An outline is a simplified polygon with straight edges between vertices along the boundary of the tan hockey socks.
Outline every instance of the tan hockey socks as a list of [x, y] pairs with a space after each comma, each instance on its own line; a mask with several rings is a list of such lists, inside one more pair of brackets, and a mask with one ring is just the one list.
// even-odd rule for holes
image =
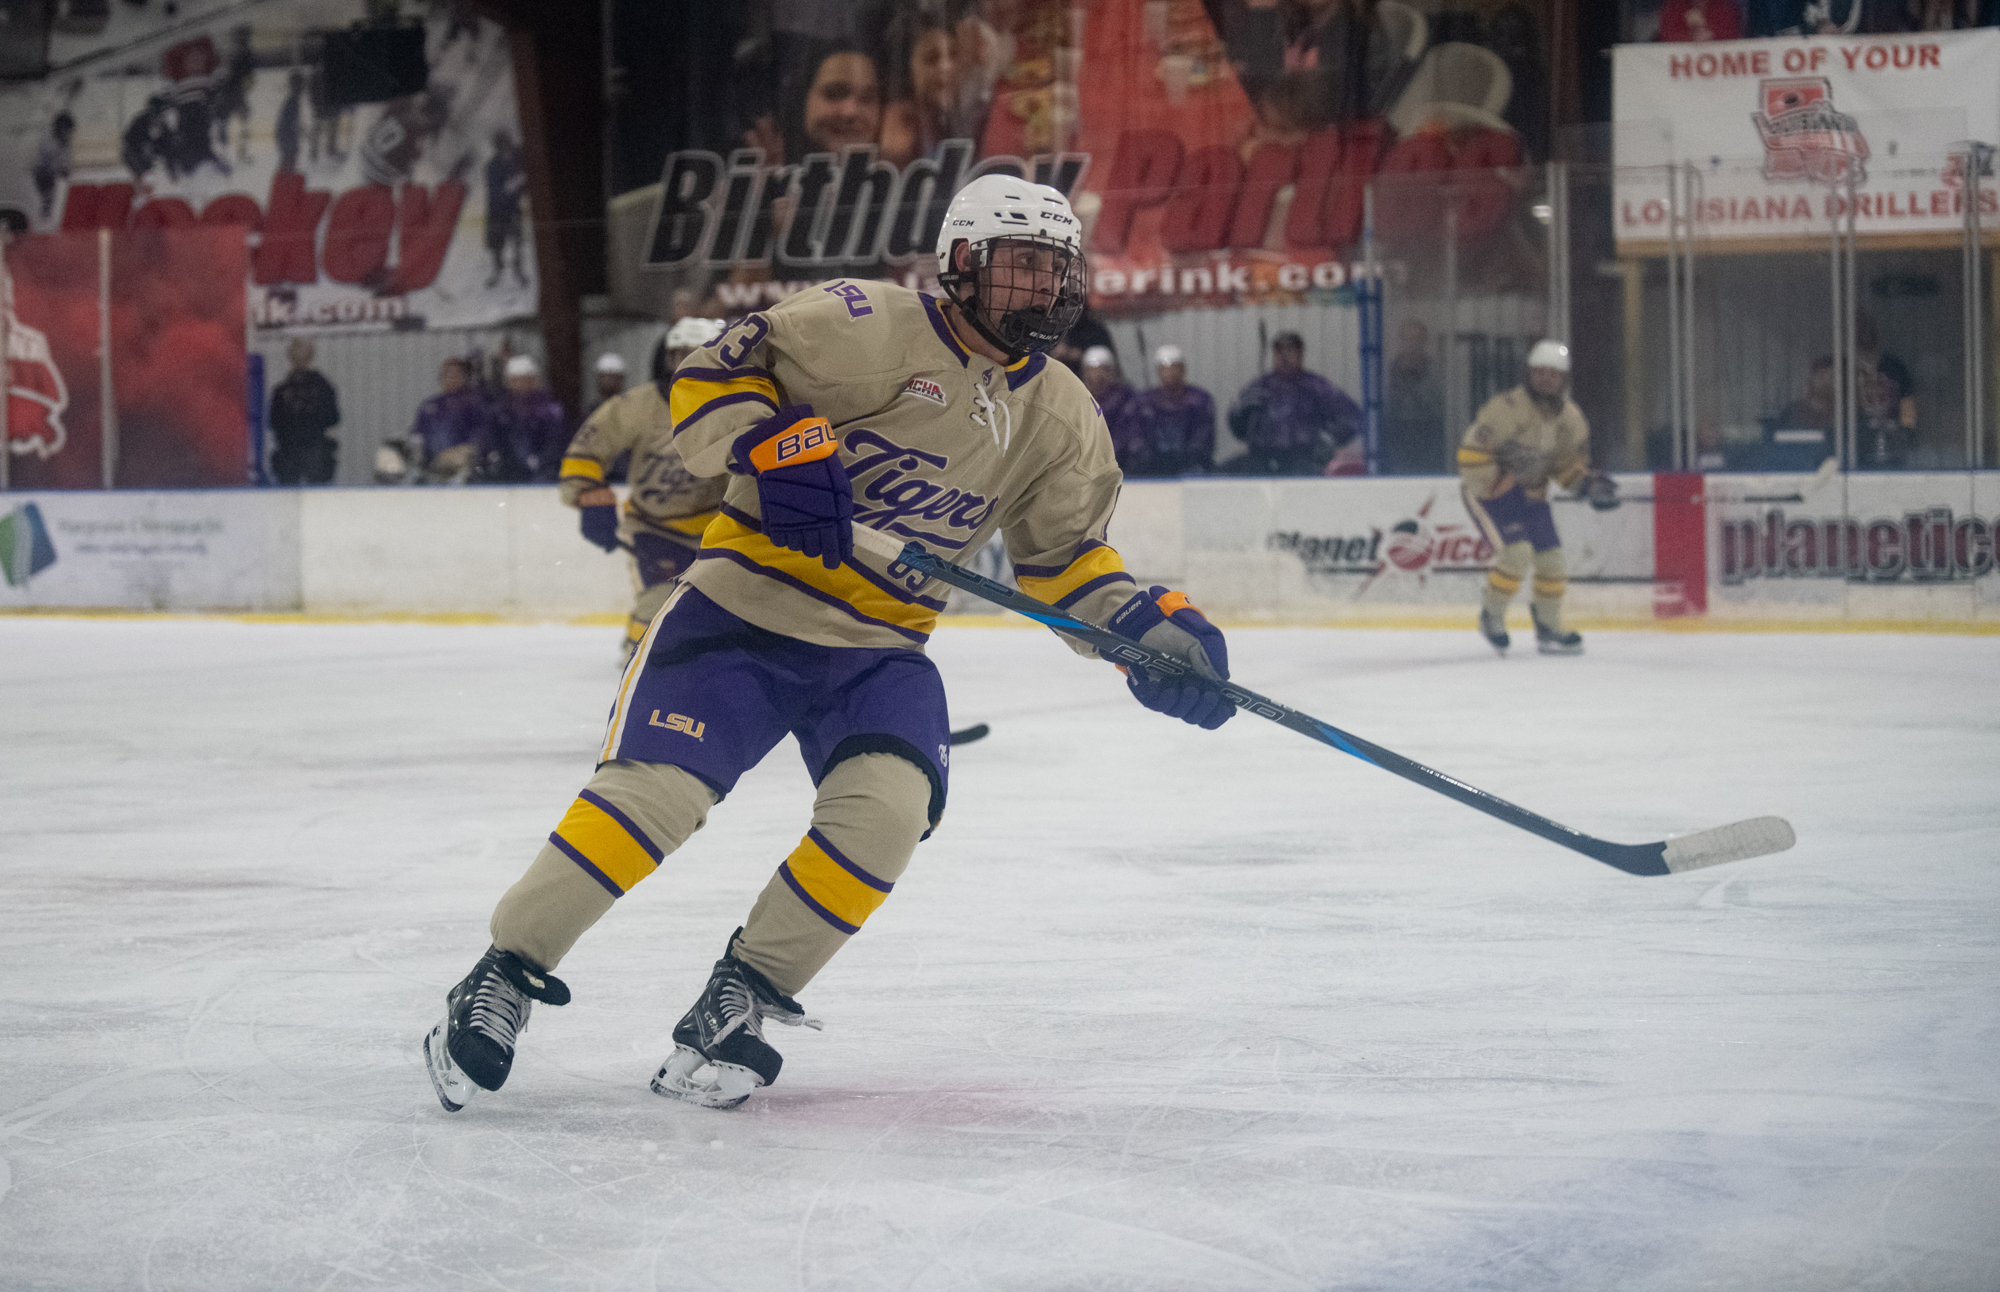
[[492, 916], [491, 933], [495, 947], [518, 954], [551, 971], [579, 938], [620, 897], [702, 827], [716, 796], [702, 781], [676, 766], [619, 760], [604, 764], [577, 798], [525, 874], [501, 899]]
[[1562, 549], [1557, 548], [1533, 554], [1534, 577], [1531, 610], [1538, 624], [1549, 631], [1562, 632], [1562, 599], [1566, 590], [1566, 564]]
[[925, 773], [902, 756], [871, 752], [842, 762], [821, 781], [811, 828], [761, 893], [731, 951], [788, 996], [800, 991], [879, 907], [905, 869], [927, 827], [931, 787]]
[[1486, 610], [1504, 619], [1507, 606], [1524, 581], [1531, 565], [1540, 562], [1529, 543], [1524, 541], [1506, 545], [1500, 550], [1490, 570], [1483, 596], [1483, 603]]

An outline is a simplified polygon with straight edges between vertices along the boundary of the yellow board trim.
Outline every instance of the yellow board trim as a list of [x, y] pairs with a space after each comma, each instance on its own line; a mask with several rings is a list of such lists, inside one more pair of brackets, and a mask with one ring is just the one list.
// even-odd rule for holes
[[818, 903], [837, 918], [850, 925], [859, 926], [886, 900], [887, 894], [862, 882], [843, 867], [808, 837], [803, 840], [786, 861], [794, 880]]
[[582, 478], [601, 483], [605, 478], [604, 467], [595, 460], [579, 457], [564, 457], [561, 463], [559, 475], [565, 478]]
[[682, 375], [672, 385], [669, 406], [672, 422], [677, 428], [715, 400], [734, 394], [751, 393], [766, 397], [775, 408], [778, 403], [777, 389], [772, 381], [764, 377], [750, 376], [717, 382]]
[[1126, 572], [1121, 557], [1116, 550], [1108, 546], [1099, 546], [1075, 559], [1060, 575], [1050, 577], [1016, 576], [1021, 591], [1044, 601], [1057, 602], [1085, 584], [1104, 575]]
[[643, 846], [613, 818], [594, 804], [580, 798], [574, 801], [555, 832], [625, 893], [658, 867]]
[[938, 612], [919, 604], [900, 601], [846, 564], [829, 571], [820, 559], [778, 546], [760, 532], [723, 513], [708, 525], [703, 537], [703, 552], [717, 550], [734, 552], [758, 566], [780, 573], [851, 606], [863, 616], [926, 635], [935, 628]]

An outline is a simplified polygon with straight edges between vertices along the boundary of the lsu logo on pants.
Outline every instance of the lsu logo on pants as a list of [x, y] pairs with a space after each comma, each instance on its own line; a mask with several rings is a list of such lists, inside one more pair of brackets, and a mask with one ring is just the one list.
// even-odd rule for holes
[[656, 708], [651, 715], [648, 724], [684, 734], [700, 741], [704, 738], [705, 724], [682, 714], [669, 714], [663, 722], [660, 713]]

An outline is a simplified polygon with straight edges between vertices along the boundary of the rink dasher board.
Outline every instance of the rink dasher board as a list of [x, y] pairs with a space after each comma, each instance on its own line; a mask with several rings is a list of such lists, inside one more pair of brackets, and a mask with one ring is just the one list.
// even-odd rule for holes
[[[0, 609], [290, 613], [333, 616], [484, 616], [528, 620], [623, 615], [633, 592], [628, 558], [606, 555], [580, 537], [575, 516], [548, 487], [23, 492], [0, 497], [0, 513], [24, 523], [31, 504], [56, 554], [53, 564], [0, 586]], [[1179, 587], [1218, 618], [1278, 624], [1456, 623], [1477, 602], [1490, 552], [1470, 520], [1454, 477], [1127, 481], [1109, 532], [1138, 581]], [[1709, 622], [2000, 624], [2000, 586], [1991, 561], [2000, 522], [2000, 472], [1859, 474], [1820, 480], [1808, 475], [1709, 475], [1702, 483]], [[1611, 512], [1560, 500], [1554, 511], [1570, 571], [1569, 609], [1582, 620], [1645, 625], [1661, 612], [1664, 590], [1656, 574], [1654, 477], [1632, 473], [1616, 477], [1627, 502]], [[1862, 569], [1827, 559], [1829, 526], [1842, 546], [1857, 532]]]

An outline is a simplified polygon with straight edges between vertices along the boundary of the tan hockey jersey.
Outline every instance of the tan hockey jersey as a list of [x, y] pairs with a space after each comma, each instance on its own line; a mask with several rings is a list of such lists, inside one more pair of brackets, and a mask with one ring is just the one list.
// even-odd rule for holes
[[725, 502], [685, 580], [737, 616], [769, 630], [830, 647], [923, 647], [944, 605], [944, 585], [862, 551], [837, 569], [774, 544], [761, 533], [756, 482], [734, 461], [734, 441], [782, 406], [807, 405], [834, 425], [854, 493], [856, 521], [924, 545], [950, 560], [966, 560], [1000, 530], [1023, 590], [1101, 624], [1136, 590], [1105, 534], [1122, 483], [1103, 418], [1084, 386], [1069, 370], [1036, 354], [1010, 366], [985, 359], [962, 344], [936, 299], [895, 284], [844, 280], [801, 291], [769, 310], [748, 316], [683, 362], [670, 389], [676, 445], [693, 472], [729, 476]]
[[1524, 387], [1516, 387], [1489, 399], [1466, 434], [1458, 454], [1458, 466], [1464, 485], [1475, 498], [1490, 498], [1517, 482], [1530, 497], [1545, 498], [1550, 480], [1570, 489], [1587, 472], [1589, 461], [1589, 428], [1577, 404], [1565, 398], [1560, 413], [1550, 417]]
[[697, 476], [688, 470], [674, 444], [668, 401], [658, 384], [649, 381], [609, 399], [595, 411], [573, 438], [560, 467], [559, 488], [563, 503], [575, 507], [581, 494], [603, 486], [614, 462], [629, 451], [630, 493], [625, 509], [628, 520], [693, 547], [723, 501], [724, 480]]

